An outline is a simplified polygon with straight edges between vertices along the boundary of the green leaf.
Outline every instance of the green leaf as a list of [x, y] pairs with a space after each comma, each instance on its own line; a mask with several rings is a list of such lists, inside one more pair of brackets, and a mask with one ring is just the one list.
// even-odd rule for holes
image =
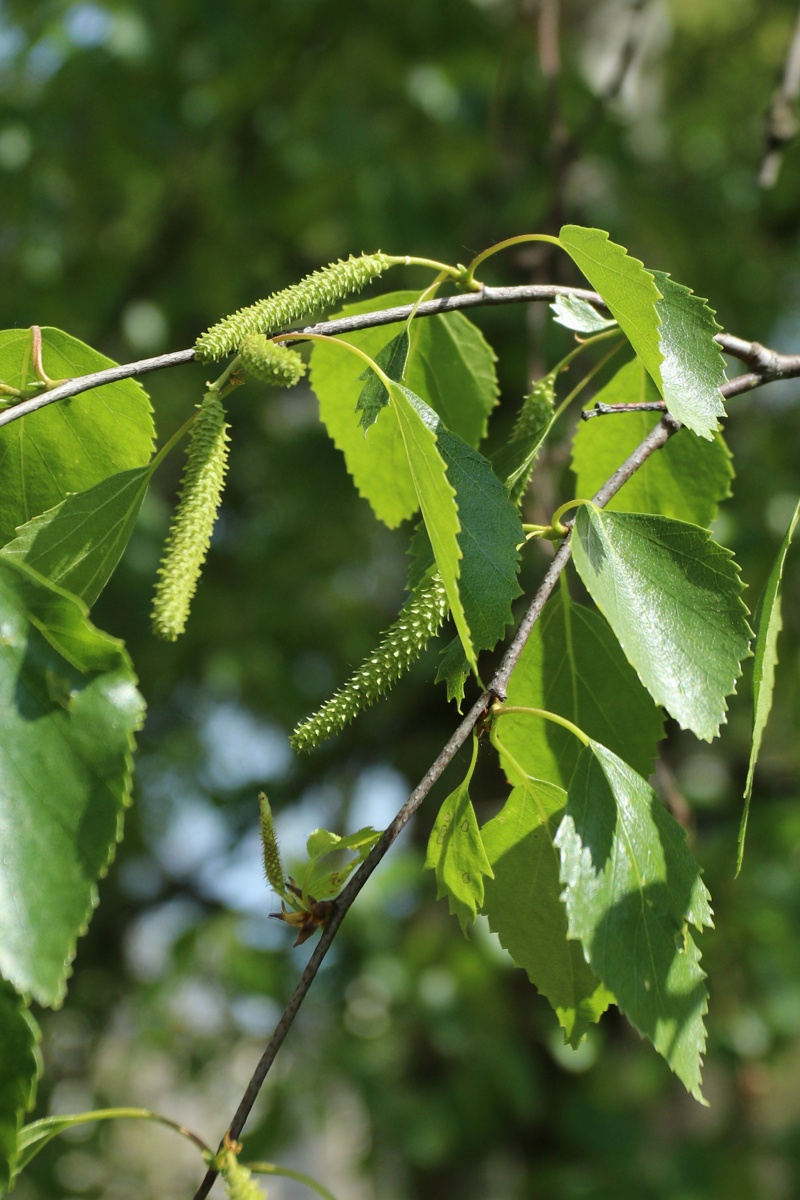
[[391, 386], [392, 409], [401, 432], [411, 477], [433, 551], [437, 568], [442, 578], [451, 612], [466, 655], [473, 669], [477, 670], [474, 647], [459, 591], [460, 560], [462, 556], [458, 541], [461, 528], [455, 502], [455, 491], [448, 479], [444, 461], [437, 445], [437, 431], [441, 426], [435, 413], [409, 390], [397, 383]]
[[[509, 681], [506, 698], [509, 705], [542, 708], [562, 716], [625, 758], [641, 775], [649, 776], [659, 740], [663, 737], [663, 713], [658, 709], [630, 666], [609, 626], [597, 613], [572, 601], [563, 578], [559, 592], [550, 599], [532, 632]], [[575, 737], [560, 725], [525, 714], [510, 714], [502, 719], [502, 742], [529, 775], [567, 787], [582, 748]]]
[[556, 372], [552, 372], [540, 380], [535, 382], [522, 404], [509, 439], [492, 458], [492, 466], [498, 477], [503, 481], [513, 503], [519, 505], [528, 487], [537, 455], [552, 423], [554, 408]]
[[469, 793], [469, 787], [477, 760], [478, 746], [477, 738], [473, 738], [473, 749], [471, 762], [464, 780], [445, 800], [435, 821], [428, 843], [425, 867], [434, 870], [437, 882], [437, 898], [447, 897], [451, 914], [457, 916], [466, 936], [468, 923], [474, 920], [484, 900], [484, 876], [492, 877], [492, 868], [487, 858]]
[[559, 240], [583, 273], [601, 295], [656, 384], [670, 413], [700, 436], [711, 439], [724, 412], [719, 386], [725, 381], [723, 361], [714, 337], [719, 327], [705, 301], [664, 273], [648, 271], [622, 247], [611, 242], [605, 231], [565, 225], [560, 231]]
[[559, 234], [560, 243], [605, 302], [661, 391], [661, 334], [657, 303], [662, 298], [651, 274], [640, 261], [630, 256], [623, 247], [610, 241], [608, 233], [602, 230], [571, 225], [562, 227]]
[[662, 295], [657, 307], [661, 322], [661, 352], [664, 358], [660, 368], [665, 402], [670, 413], [700, 437], [711, 440], [719, 426], [719, 418], [726, 416], [720, 388], [726, 379], [721, 349], [714, 339], [720, 328], [705, 300], [695, 295], [691, 289], [673, 280], [665, 272], [653, 271], [654, 282]]
[[[377, 517], [392, 529], [417, 512], [417, 500], [393, 406], [381, 408], [366, 437], [354, 413], [363, 389], [363, 364], [358, 357], [334, 345], [318, 342], [312, 347], [310, 383], [320, 402], [320, 414], [336, 446], [342, 451], [358, 492], [370, 503]], [[498, 390], [494, 367], [495, 356], [478, 329], [459, 312], [415, 320], [411, 325], [409, 355], [402, 382], [439, 414], [450, 430], [474, 446], [485, 435], [488, 414], [496, 402]], [[399, 322], [350, 334], [343, 338], [375, 358], [390, 340], [402, 334], [406, 322]], [[339, 315], [352, 315], [416, 301], [419, 292], [398, 292], [346, 306]]]
[[578, 510], [572, 540], [573, 559], [582, 581], [613, 629], [628, 659], [657, 704], [663, 705], [682, 727], [709, 741], [717, 735], [727, 710], [726, 697], [734, 691], [743, 658], [748, 655], [751, 632], [741, 595], [743, 586], [731, 552], [715, 543], [707, 532], [687, 523], [645, 514], [606, 512], [587, 504]]
[[[717, 433], [711, 442], [678, 433], [639, 468], [607, 505], [608, 510], [654, 513], [706, 527], [714, 520], [720, 502], [729, 496], [733, 473], [730, 454], [721, 436]], [[590, 498], [660, 420], [658, 413], [634, 411], [623, 415], [600, 417], [580, 422], [573, 442], [571, 467], [576, 477], [575, 495]], [[608, 404], [629, 404], [659, 399], [657, 389], [639, 360], [633, 360], [623, 366], [592, 401]]]
[[549, 1000], [564, 1032], [565, 1041], [576, 1048], [591, 1025], [597, 1022], [614, 998], [590, 969], [578, 942], [569, 940], [566, 909], [561, 899], [559, 856], [553, 841], [565, 807], [566, 793], [552, 784], [532, 779], [519, 779], [519, 772], [510, 772], [506, 759], [503, 763], [516, 784], [501, 812], [482, 828], [483, 843], [494, 877], [486, 882], [483, 909], [491, 927], [517, 966], [525, 970], [534, 986]]
[[61, 1000], [78, 936], [84, 931], [96, 901], [96, 880], [105, 872], [121, 833], [122, 813], [128, 798], [132, 735], [142, 722], [143, 708], [127, 654], [119, 641], [95, 629], [86, 618], [84, 605], [22, 564], [0, 560], [0, 629], [3, 633], [0, 660], [0, 706], [4, 716], [0, 737], [0, 835], [4, 849], [0, 863], [0, 971], [20, 992], [29, 992], [43, 1004], [57, 1004]]
[[[149, 398], [139, 383], [129, 378], [82, 394], [29, 415], [0, 429], [0, 544], [13, 539], [16, 527], [59, 504], [69, 493], [85, 491], [109, 475], [148, 463], [152, 450], [154, 429]], [[42, 328], [43, 364], [50, 378], [75, 377], [112, 367], [117, 364], [59, 329]], [[0, 378], [14, 386], [22, 386], [31, 379], [30, 362], [31, 333], [27, 330], [0, 331]]]
[[591, 334], [603, 331], [617, 325], [616, 319], [603, 317], [592, 305], [585, 300], [572, 294], [560, 294], [550, 306], [555, 321], [570, 330], [578, 333]]
[[460, 712], [465, 692], [465, 683], [471, 672], [460, 641], [457, 636], [449, 642], [442, 652], [435, 679], [435, 683], [445, 682], [446, 686], [447, 701], [455, 701]]
[[[361, 412], [360, 424], [366, 430], [374, 423], [381, 409], [389, 403], [388, 391], [378, 375], [369, 366], [358, 378], [366, 381], [356, 403], [356, 410]], [[407, 329], [404, 325], [401, 332], [394, 338], [375, 356], [374, 360], [392, 380], [402, 381], [410, 348], [410, 341]]]
[[20, 527], [17, 537], [0, 550], [0, 555], [25, 562], [48, 579], [81, 598], [88, 606], [92, 605], [112, 574], [132, 533], [138, 513], [150, 482], [152, 466], [135, 468], [110, 476], [86, 491], [70, 495], [57, 506]]
[[703, 1017], [707, 1010], [707, 992], [696, 946], [688, 930], [688, 922], [699, 929], [713, 923], [708, 894], [700, 878], [699, 867], [686, 847], [684, 830], [669, 815], [645, 780], [606, 748], [593, 741], [582, 752], [568, 791], [566, 812], [555, 840], [561, 854], [561, 875], [571, 937], [579, 939], [591, 967], [615, 996], [619, 1007], [656, 1048], [694, 1097], [701, 1101], [701, 1059], [706, 1039]]
[[4, 981], [0, 980], [0, 1102], [0, 1196], [4, 1195], [16, 1170], [18, 1134], [25, 1114], [33, 1105], [41, 1065], [38, 1047], [39, 1031], [22, 998]]
[[[304, 890], [318, 900], [330, 898], [338, 893], [355, 868], [363, 861], [382, 834], [371, 827], [366, 827], [348, 835], [340, 836], [323, 829], [314, 830], [309, 836], [307, 843], [309, 862], [304, 881]], [[355, 851], [351, 859], [338, 869], [326, 872], [319, 868], [320, 861], [332, 853], [348, 850]]]
[[799, 501], [770, 572], [758, 609], [756, 620], [757, 632], [754, 647], [753, 688], [753, 734], [744, 797], [744, 807], [739, 834], [737, 858], [737, 875], [741, 869], [755, 769], [760, 750], [763, 733], [771, 710], [777, 661], [777, 638], [783, 626], [781, 586], [785, 561], [800, 515]]

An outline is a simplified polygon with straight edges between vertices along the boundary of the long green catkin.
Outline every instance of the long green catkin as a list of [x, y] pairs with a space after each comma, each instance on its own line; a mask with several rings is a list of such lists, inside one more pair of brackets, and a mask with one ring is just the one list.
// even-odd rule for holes
[[369, 282], [381, 274], [394, 260], [378, 251], [373, 255], [351, 256], [346, 260], [340, 260], [308, 275], [299, 282], [252, 305], [241, 309], [218, 322], [198, 338], [195, 345], [196, 357], [203, 362], [215, 361], [238, 349], [249, 334], [256, 333], [270, 334], [282, 330], [309, 314], [329, 308], [345, 297], [360, 290]]
[[264, 871], [268, 882], [274, 891], [281, 897], [286, 893], [285, 876], [274, 827], [270, 804], [265, 794], [261, 792], [258, 797], [260, 810], [260, 823]]
[[263, 334], [255, 333], [247, 336], [242, 342], [238, 351], [242, 366], [250, 375], [276, 387], [292, 387], [305, 375], [307, 368], [303, 360], [296, 351], [279, 343], [272, 342]]
[[173, 641], [184, 631], [191, 603], [208, 550], [222, 494], [227, 466], [229, 438], [224, 409], [216, 393], [210, 391], [204, 397], [192, 427], [178, 503], [166, 541], [158, 576], [151, 615], [154, 632], [163, 639]]
[[313, 715], [296, 727], [289, 740], [295, 750], [307, 751], [336, 734], [362, 711], [384, 695], [422, 652], [430, 638], [437, 633], [448, 611], [446, 592], [440, 575], [436, 572], [427, 582], [412, 594], [401, 610], [396, 621], [384, 634], [376, 650], [368, 656], [343, 687]]

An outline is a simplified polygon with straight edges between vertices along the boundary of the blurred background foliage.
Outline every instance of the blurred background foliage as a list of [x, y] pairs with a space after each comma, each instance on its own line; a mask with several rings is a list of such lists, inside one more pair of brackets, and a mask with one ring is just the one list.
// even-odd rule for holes
[[[775, 188], [758, 188], [766, 114], [797, 18], [797, 0], [370, 0], [351, 5], [324, 0], [3, 0], [0, 4], [0, 132], [2, 325], [57, 324], [121, 361], [186, 346], [213, 320], [336, 257], [375, 249], [462, 260], [497, 239], [570, 221], [603, 227], [639, 257], [707, 295], [727, 331], [798, 353], [800, 150], [789, 147]], [[94, 611], [96, 622], [127, 640], [149, 705], [126, 840], [107, 879], [62, 1012], [42, 1015], [46, 1069], [38, 1113], [137, 1103], [168, 1113], [216, 1144], [306, 956], [267, 915], [273, 904], [260, 876], [255, 794], [267, 788], [290, 861], [314, 826], [384, 825], [446, 740], [456, 717], [430, 685], [437, 658], [432, 650], [391, 698], [331, 745], [300, 761], [289, 752], [286, 733], [368, 652], [403, 600], [406, 531], [387, 533], [353, 492], [306, 389], [279, 395], [254, 384], [234, 396], [232, 469], [221, 520], [187, 634], [173, 648], [149, 635], [150, 592], [180, 463], [164, 466], [122, 566]], [[684, 817], [715, 901], [718, 931], [702, 938], [711, 991], [705, 1110], [689, 1099], [653, 1051], [613, 1014], [577, 1053], [563, 1047], [551, 1012], [480, 924], [467, 943], [421, 869], [426, 836], [453, 769], [357, 902], [270, 1078], [248, 1131], [247, 1154], [307, 1169], [346, 1199], [774, 1200], [800, 1195], [800, 939], [797, 564], [789, 560], [778, 694], [758, 776], [743, 876], [732, 881], [749, 731], [749, 678], [742, 682], [721, 741], [706, 747], [671, 731], [659, 782]], [[797, 496], [800, 386], [792, 382], [733, 401], [727, 432], [738, 475], [716, 530], [741, 561], [753, 607]], [[201, 1163], [169, 1132], [123, 1123], [78, 1131], [48, 1148], [18, 1184], [19, 1200], [76, 1196], [172, 1200], [192, 1195]], [[474, 316], [498, 351], [503, 401], [495, 424], [567, 342], [544, 311], [503, 308]], [[162, 438], [174, 430], [200, 398], [205, 371], [192, 366], [147, 377]], [[567, 261], [531, 247], [492, 261], [487, 282], [573, 281]], [[532, 489], [532, 520], [569, 495], [566, 422]], [[505, 789], [488, 761], [481, 765], [482, 818], [492, 814]], [[277, 1200], [308, 1194], [298, 1184], [270, 1181]], [[529, 591], [546, 563], [537, 551], [524, 567]], [[392, 275], [391, 288], [428, 280]]]

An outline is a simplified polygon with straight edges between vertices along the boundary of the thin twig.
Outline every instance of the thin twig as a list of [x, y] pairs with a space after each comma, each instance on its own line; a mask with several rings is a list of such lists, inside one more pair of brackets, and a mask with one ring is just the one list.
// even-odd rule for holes
[[[407, 823], [417, 810], [495, 699], [504, 700], [508, 681], [531, 632], [571, 555], [569, 534], [553, 559], [519, 627], [486, 691], [479, 697], [363, 863], [334, 902], [333, 911], [263, 1054], [248, 1085], [241, 1102], [222, 1141], [238, 1139], [266, 1077], [329, 948], [347, 912], [362, 888]], [[656, 450], [660, 448], [682, 426], [668, 414], [648, 435], [594, 496], [593, 502], [602, 508]], [[204, 1200], [213, 1185], [217, 1172], [211, 1166], [192, 1200]]]
[[[0, 412], [0, 426], [9, 424], [46, 406], [104, 385], [162, 369], [192, 363], [196, 352], [191, 348], [117, 366], [69, 380], [47, 392], [20, 402]], [[556, 285], [522, 285], [510, 287], [483, 287], [479, 292], [443, 297], [425, 302], [418, 307], [416, 315], [422, 317], [466, 309], [525, 302], [552, 302], [558, 295], [573, 295], [604, 311], [608, 311], [600, 294], [587, 289]], [[754, 367], [756, 379], [723, 393], [734, 395], [775, 379], [791, 378], [800, 375], [800, 356], [783, 355], [752, 342], [721, 332], [715, 339], [725, 353]], [[350, 317], [321, 322], [304, 328], [302, 333], [344, 334], [406, 320], [415, 306], [404, 305]]]
[[786, 146], [797, 138], [800, 127], [797, 111], [798, 99], [800, 95], [800, 16], [799, 12], [786, 57], [782, 82], [775, 91], [766, 121], [766, 147], [759, 174], [759, 186], [765, 189], [774, 187], [778, 178]]

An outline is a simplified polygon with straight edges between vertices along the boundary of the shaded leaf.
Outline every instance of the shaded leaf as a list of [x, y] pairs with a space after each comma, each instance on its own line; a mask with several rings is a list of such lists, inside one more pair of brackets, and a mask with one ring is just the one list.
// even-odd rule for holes
[[483, 908], [492, 929], [517, 966], [525, 970], [532, 983], [550, 1002], [564, 1031], [565, 1041], [575, 1048], [589, 1028], [613, 1001], [613, 996], [594, 975], [577, 940], [569, 940], [566, 910], [562, 901], [559, 874], [560, 859], [553, 841], [565, 807], [566, 793], [555, 785], [532, 779], [519, 779], [518, 772], [510, 773], [515, 785], [501, 812], [482, 828], [483, 843], [494, 877], [486, 882]]
[[644, 514], [606, 512], [587, 504], [578, 510], [572, 540], [573, 559], [582, 581], [614, 631], [626, 655], [657, 704], [663, 705], [682, 727], [709, 741], [717, 735], [727, 710], [726, 697], [734, 691], [743, 658], [748, 655], [750, 634], [739, 572], [730, 551], [718, 545], [705, 530], [683, 522]]
[[435, 678], [435, 683], [445, 682], [446, 686], [447, 701], [455, 701], [460, 711], [465, 692], [465, 685], [470, 673], [470, 669], [460, 639], [456, 637], [449, 642], [442, 652]]
[[152, 474], [152, 466], [136, 468], [110, 476], [86, 491], [70, 495], [57, 506], [20, 527], [16, 538], [0, 549], [0, 555], [24, 561], [48, 579], [81, 598], [88, 606], [92, 605], [112, 574], [131, 535]]
[[[366, 430], [374, 423], [381, 409], [389, 403], [389, 393], [377, 373], [368, 367], [358, 378], [365, 382], [356, 404], [356, 410], [361, 412], [360, 424]], [[408, 357], [410, 342], [407, 329], [405, 326], [400, 333], [394, 338], [374, 357], [374, 361], [392, 380], [402, 381]]]
[[654, 282], [663, 296], [656, 306], [662, 323], [660, 349], [664, 359], [660, 368], [664, 399], [669, 411], [688, 428], [703, 438], [711, 439], [719, 426], [719, 418], [726, 416], [720, 388], [727, 378], [720, 348], [714, 339], [720, 328], [705, 300], [695, 295], [691, 289], [673, 280], [665, 272], [653, 271]]
[[[607, 510], [655, 513], [707, 527], [715, 518], [719, 503], [729, 496], [733, 472], [730, 453], [719, 433], [709, 442], [680, 433], [672, 437], [657, 453], [650, 456], [606, 506]], [[590, 498], [653, 428], [660, 418], [656, 412], [631, 412], [623, 415], [602, 417], [580, 422], [573, 442], [571, 466], [576, 478], [575, 495]], [[639, 360], [633, 360], [622, 367], [592, 401], [610, 404], [628, 404], [659, 399], [657, 389]]]
[[[607, 623], [595, 612], [572, 601], [562, 576], [562, 585], [545, 607], [524, 648], [507, 686], [507, 704], [541, 708], [565, 717], [589, 735], [613, 749], [645, 777], [650, 774], [659, 740], [663, 737], [663, 715], [637, 677]], [[582, 748], [574, 735], [560, 725], [525, 714], [510, 714], [502, 719], [502, 742], [530, 776], [567, 787]]]
[[605, 317], [587, 301], [572, 294], [560, 294], [550, 306], [555, 321], [570, 330], [578, 333], [591, 334], [603, 331], [617, 324], [616, 319]]
[[33, 1105], [41, 1065], [38, 1047], [39, 1031], [22, 998], [4, 981], [0, 980], [0, 1103], [0, 1196], [5, 1193], [18, 1165], [18, 1134], [25, 1114]]
[[524, 399], [508, 441], [497, 452], [492, 458], [492, 466], [497, 475], [503, 482], [514, 504], [520, 504], [528, 487], [537, 455], [552, 423], [554, 408], [556, 372], [552, 372], [534, 383]]
[[484, 876], [492, 877], [492, 868], [487, 858], [469, 794], [469, 787], [477, 759], [478, 739], [473, 737], [473, 749], [471, 762], [464, 780], [445, 800], [435, 821], [428, 843], [425, 867], [434, 870], [437, 882], [437, 899], [447, 896], [451, 914], [457, 916], [466, 935], [468, 923], [474, 920], [484, 900]]
[[0, 971], [20, 991], [29, 992], [43, 1004], [59, 1003], [78, 936], [84, 931], [96, 901], [96, 879], [105, 872], [121, 831], [122, 812], [127, 801], [133, 732], [140, 726], [144, 709], [127, 655], [120, 642], [96, 630], [87, 620], [84, 607], [75, 598], [49, 584], [24, 564], [0, 560], [0, 623], [3, 653], [0, 657], [0, 703], [4, 716], [0, 737], [0, 838], [4, 847], [0, 865]]
[[697, 948], [688, 930], [689, 922], [699, 929], [713, 923], [708, 894], [700, 878], [700, 869], [686, 847], [684, 831], [669, 815], [645, 780], [606, 748], [593, 741], [582, 752], [568, 791], [566, 812], [555, 840], [561, 854], [561, 873], [571, 936], [580, 940], [589, 963], [605, 985], [613, 991], [619, 1007], [656, 1048], [694, 1097], [701, 1101], [701, 1064], [706, 1038], [703, 1018], [707, 1010], [707, 994]]
[[[13, 539], [16, 527], [59, 504], [70, 492], [83, 492], [110, 475], [146, 464], [151, 456], [154, 431], [151, 408], [146, 392], [136, 380], [127, 379], [75, 396], [67, 402], [50, 405], [0, 429], [0, 544]], [[52, 379], [80, 376], [115, 366], [114, 362], [59, 329], [42, 328], [43, 366]], [[0, 378], [14, 386], [22, 386], [32, 377], [30, 369], [30, 330], [8, 330], [0, 332]]]
[[737, 858], [737, 874], [741, 869], [755, 768], [759, 755], [763, 733], [771, 710], [777, 661], [777, 638], [783, 626], [781, 588], [784, 565], [800, 515], [799, 501], [771, 570], [759, 606], [756, 621], [757, 632], [754, 647], [753, 686], [753, 702], [754, 706], [752, 742], [744, 795], [744, 807], [739, 834]]

